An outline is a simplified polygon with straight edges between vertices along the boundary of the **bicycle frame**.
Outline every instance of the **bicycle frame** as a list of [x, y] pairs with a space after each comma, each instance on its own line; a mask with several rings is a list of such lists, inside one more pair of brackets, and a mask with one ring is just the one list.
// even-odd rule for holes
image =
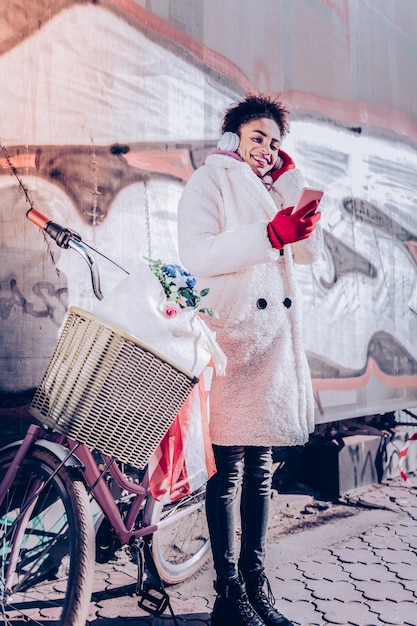
[[[32, 445], [42, 445], [42, 442], [51, 443], [58, 443], [64, 453], [61, 457], [61, 463], [65, 465], [76, 460], [75, 466], [78, 466], [88, 490], [94, 497], [121, 541], [125, 544], [131, 543], [132, 539], [136, 539], [153, 533], [164, 526], [164, 519], [155, 524], [151, 524], [146, 514], [146, 506], [142, 528], [134, 529], [135, 522], [145, 500], [152, 497], [149, 487], [149, 479], [147, 470], [140, 484], [136, 484], [126, 478], [118, 465], [112, 457], [102, 454], [102, 458], [106, 464], [105, 472], [98, 467], [91, 450], [87, 446], [55, 432], [50, 432], [47, 436], [43, 428], [34, 424], [31, 424], [3, 480], [0, 484], [0, 505], [3, 500], [15, 477], [21, 463]], [[128, 513], [124, 522], [116, 502], [104, 478], [107, 470], [118, 486], [129, 493], [134, 495], [133, 501], [130, 503]], [[187, 511], [178, 513], [178, 519], [189, 514], [193, 510], [198, 508], [197, 504], [190, 507]], [[33, 499], [38, 495], [34, 492]]]
[[[197, 570], [207, 557], [209, 539], [206, 527], [202, 530], [200, 519], [204, 504], [199, 487], [170, 506], [169, 501], [157, 502], [152, 496], [148, 471], [145, 471], [139, 482], [134, 482], [125, 475], [115, 458], [100, 452], [100, 461], [90, 447], [57, 432], [52, 428], [32, 423], [23, 438], [0, 449], [7, 464], [3, 463], [0, 485], [0, 506], [4, 506], [6, 512], [1, 530], [4, 544], [7, 548], [0, 563], [4, 565], [0, 574], [1, 610], [17, 595], [23, 606], [26, 602], [26, 594], [32, 584], [31, 555], [28, 556], [27, 529], [36, 539], [43, 531], [47, 540], [34, 559], [34, 574], [49, 556], [48, 551], [55, 541], [53, 527], [41, 528], [40, 534], [36, 525], [37, 508], [43, 513], [42, 504], [51, 496], [63, 510], [62, 517], [66, 522], [58, 532], [67, 552], [62, 552], [64, 558], [69, 554], [71, 568], [56, 606], [62, 610], [65, 624], [84, 624], [87, 613], [86, 605], [92, 585], [90, 564], [94, 554], [92, 518], [98, 534], [103, 527], [106, 538], [109, 531], [113, 535], [110, 539], [110, 547], [121, 545], [135, 546], [138, 551], [138, 565], [144, 561], [152, 566], [157, 580], [161, 571], [160, 584], [180, 582]], [[93, 289], [98, 300], [102, 299], [98, 269], [93, 258], [78, 234], [53, 222], [32, 207], [26, 216], [54, 239], [59, 247], [73, 249], [83, 257], [89, 267]], [[128, 495], [121, 497], [113, 495], [111, 483]], [[165, 532], [155, 535], [152, 544], [142, 540], [160, 530]], [[179, 488], [194, 477], [189, 476], [174, 487]], [[175, 546], [169, 557], [165, 546]], [[101, 525], [103, 518], [107, 520], [109, 529]], [[178, 549], [177, 536], [182, 544], [183, 552]], [[44, 583], [41, 575], [34, 586]], [[87, 514], [90, 496], [91, 519]], [[156, 607], [159, 615], [166, 605]], [[143, 589], [138, 587], [138, 595], [144, 594]], [[10, 510], [12, 523], [6, 518]], [[17, 487], [13, 494], [13, 486], [16, 481]], [[142, 577], [138, 569], [138, 582]], [[21, 485], [23, 494], [19, 501]], [[62, 562], [58, 554], [57, 564]], [[62, 561], [65, 570], [68, 563]], [[173, 531], [177, 537], [171, 539]]]

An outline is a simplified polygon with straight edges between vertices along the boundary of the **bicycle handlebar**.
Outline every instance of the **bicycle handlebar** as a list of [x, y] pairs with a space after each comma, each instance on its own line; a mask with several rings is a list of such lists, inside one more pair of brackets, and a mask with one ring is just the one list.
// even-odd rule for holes
[[46, 232], [51, 238], [55, 240], [58, 246], [64, 248], [68, 248], [70, 240], [82, 242], [81, 236], [77, 233], [56, 223], [35, 208], [30, 208], [26, 214], [27, 218], [40, 228]]
[[27, 211], [26, 216], [26, 217], [36, 225], [43, 230], [44, 230], [47, 225], [51, 220], [48, 218], [37, 209], [33, 208], [32, 208]]
[[98, 300], [102, 300], [104, 297], [101, 291], [99, 271], [95, 260], [83, 242], [81, 236], [73, 230], [62, 226], [56, 223], [35, 208], [31, 208], [26, 212], [26, 217], [33, 223], [48, 234], [51, 238], [55, 240], [58, 246], [65, 249], [71, 248], [78, 252], [86, 262], [89, 267], [93, 291]]

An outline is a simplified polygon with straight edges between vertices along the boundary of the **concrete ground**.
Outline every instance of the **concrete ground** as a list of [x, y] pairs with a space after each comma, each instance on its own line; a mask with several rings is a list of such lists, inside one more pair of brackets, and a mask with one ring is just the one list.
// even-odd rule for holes
[[[348, 626], [417, 626], [417, 489], [398, 478], [353, 492], [332, 502], [321, 500], [297, 487], [287, 493], [274, 492], [272, 501], [266, 569], [276, 600], [276, 606], [296, 626], [318, 626], [329, 624]], [[201, 626], [210, 624], [210, 614], [215, 598], [211, 558], [197, 575], [186, 582], [167, 589], [176, 618], [176, 623], [168, 610], [159, 618], [151, 617], [138, 607], [135, 586], [136, 569], [123, 552], [109, 564], [96, 566], [95, 588], [91, 604], [89, 626], [169, 626]]]

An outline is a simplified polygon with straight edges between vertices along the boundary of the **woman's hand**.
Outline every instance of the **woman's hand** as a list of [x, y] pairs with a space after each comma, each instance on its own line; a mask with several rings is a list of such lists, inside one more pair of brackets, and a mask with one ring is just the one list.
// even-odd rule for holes
[[283, 248], [285, 244], [293, 243], [308, 238], [312, 233], [321, 217], [321, 213], [316, 211], [319, 202], [315, 200], [304, 206], [295, 213], [292, 213], [294, 207], [288, 207], [278, 212], [274, 218], [267, 225], [268, 236], [273, 247], [277, 249]]
[[295, 168], [295, 164], [292, 158], [285, 152], [280, 149], [278, 152], [278, 159], [276, 164], [274, 168], [269, 173], [272, 177], [274, 183], [282, 174], [288, 171]]

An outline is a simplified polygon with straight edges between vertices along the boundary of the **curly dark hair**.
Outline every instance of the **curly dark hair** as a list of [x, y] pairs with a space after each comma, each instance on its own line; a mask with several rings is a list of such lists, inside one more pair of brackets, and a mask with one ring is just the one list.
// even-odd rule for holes
[[267, 118], [272, 119], [277, 125], [281, 134], [281, 138], [285, 136], [289, 130], [288, 116], [290, 112], [279, 100], [264, 94], [249, 94], [243, 100], [227, 109], [224, 116], [221, 129], [222, 133], [229, 131], [239, 134], [240, 127], [244, 124], [254, 119]]

